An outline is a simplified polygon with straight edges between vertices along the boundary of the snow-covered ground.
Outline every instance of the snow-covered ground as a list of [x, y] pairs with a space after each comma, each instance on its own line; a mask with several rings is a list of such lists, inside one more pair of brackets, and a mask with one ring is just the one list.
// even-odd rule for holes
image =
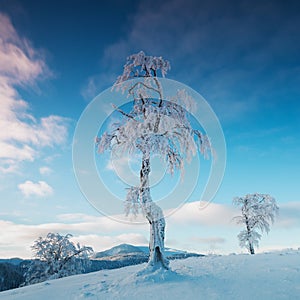
[[258, 254], [253, 256], [247, 255], [212, 256], [170, 261], [171, 271], [162, 271], [149, 274], [141, 272], [145, 264], [138, 265], [112, 270], [105, 270], [93, 273], [73, 276], [56, 280], [49, 281], [34, 285], [7, 291], [0, 293], [0, 299], [40, 300], [57, 299], [69, 300], [84, 299], [162, 299], [279, 299], [300, 299], [300, 251], [293, 250], [270, 253]]

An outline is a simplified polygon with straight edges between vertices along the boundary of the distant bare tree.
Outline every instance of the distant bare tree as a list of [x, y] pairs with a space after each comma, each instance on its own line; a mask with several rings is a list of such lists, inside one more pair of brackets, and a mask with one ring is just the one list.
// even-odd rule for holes
[[267, 194], [260, 194], [257, 193], [253, 194], [249, 194], [243, 197], [238, 197], [234, 198], [233, 203], [241, 209], [241, 215], [234, 218], [237, 223], [245, 225], [246, 229], [241, 231], [238, 236], [241, 248], [246, 247], [250, 254], [255, 254], [254, 246], [258, 247], [261, 234], [257, 231], [269, 233], [270, 229], [270, 223], [274, 222], [275, 215], [277, 214], [279, 209], [274, 198]]

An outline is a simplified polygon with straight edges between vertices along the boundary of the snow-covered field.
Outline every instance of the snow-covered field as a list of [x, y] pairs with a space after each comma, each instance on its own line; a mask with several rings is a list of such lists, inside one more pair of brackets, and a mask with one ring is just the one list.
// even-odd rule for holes
[[56, 280], [49, 281], [34, 285], [3, 292], [0, 293], [0, 299], [40, 300], [57, 299], [71, 300], [84, 299], [194, 299], [300, 299], [300, 251], [293, 250], [270, 253], [258, 254], [253, 256], [247, 255], [212, 256], [175, 260], [170, 263], [172, 271], [162, 271], [150, 274], [145, 274], [141, 271], [145, 266], [145, 264], [110, 270], [104, 270], [93, 273], [73, 276]]

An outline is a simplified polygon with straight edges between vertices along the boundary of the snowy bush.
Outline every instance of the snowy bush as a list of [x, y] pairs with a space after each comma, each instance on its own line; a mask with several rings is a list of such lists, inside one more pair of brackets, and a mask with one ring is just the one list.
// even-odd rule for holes
[[25, 274], [25, 285], [41, 282], [50, 279], [60, 278], [85, 272], [90, 265], [89, 256], [93, 254], [93, 250], [91, 247], [81, 246], [79, 243], [75, 244], [69, 240], [72, 236], [70, 233], [64, 236], [57, 233], [48, 233], [45, 238], [40, 237], [36, 240], [31, 248], [33, 250], [35, 259], [29, 266]]

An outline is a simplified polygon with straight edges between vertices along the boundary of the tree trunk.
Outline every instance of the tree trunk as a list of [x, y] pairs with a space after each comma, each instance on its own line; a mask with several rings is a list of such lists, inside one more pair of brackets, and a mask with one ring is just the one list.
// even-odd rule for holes
[[252, 243], [249, 239], [250, 233], [251, 235], [251, 230], [249, 224], [248, 218], [245, 214], [246, 225], [247, 233], [248, 237], [249, 249], [248, 249], [251, 255], [254, 255], [255, 253], [254, 248]]
[[164, 216], [161, 208], [153, 202], [150, 193], [149, 181], [150, 165], [150, 155], [145, 152], [143, 154], [142, 165], [140, 173], [140, 198], [142, 206], [143, 211], [150, 225], [150, 240], [149, 245], [150, 255], [148, 265], [155, 268], [163, 268], [168, 269], [169, 262], [165, 256], [164, 250], [165, 222]]

